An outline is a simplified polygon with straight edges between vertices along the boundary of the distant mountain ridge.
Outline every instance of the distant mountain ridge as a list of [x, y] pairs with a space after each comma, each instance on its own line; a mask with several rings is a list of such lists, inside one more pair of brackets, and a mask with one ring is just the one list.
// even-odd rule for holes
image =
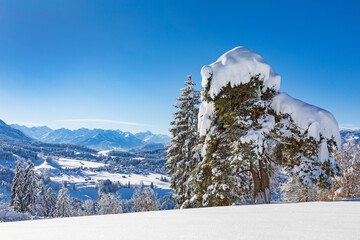
[[32, 139], [25, 135], [22, 131], [11, 127], [1, 120], [0, 121], [0, 138], [9, 138], [17, 140], [31, 141]]
[[15, 124], [9, 125], [15, 130], [19, 130], [24, 133], [23, 135], [36, 140], [47, 143], [59, 143], [74, 144], [84, 146], [98, 150], [120, 150], [143, 149], [165, 148], [163, 146], [170, 141], [170, 137], [163, 134], [154, 134], [150, 131], [133, 134], [129, 132], [124, 132], [120, 130], [114, 130], [92, 129], [82, 128], [75, 130], [70, 130], [64, 128], [53, 130], [45, 126], [39, 127], [28, 127]]

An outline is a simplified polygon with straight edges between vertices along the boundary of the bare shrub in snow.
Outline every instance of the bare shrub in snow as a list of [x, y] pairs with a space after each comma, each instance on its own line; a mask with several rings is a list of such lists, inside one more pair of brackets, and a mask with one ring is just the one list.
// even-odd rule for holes
[[133, 210], [133, 211], [138, 212], [151, 211], [156, 210], [159, 208], [157, 206], [156, 195], [153, 190], [154, 189], [148, 188], [136, 188], [133, 194], [132, 199], [134, 205]]

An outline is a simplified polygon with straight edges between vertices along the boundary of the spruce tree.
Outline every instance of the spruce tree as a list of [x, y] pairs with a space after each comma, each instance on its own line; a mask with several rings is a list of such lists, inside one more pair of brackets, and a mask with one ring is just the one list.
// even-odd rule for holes
[[180, 205], [187, 205], [191, 195], [192, 189], [189, 182], [190, 174], [193, 170], [199, 161], [199, 154], [195, 151], [198, 144], [197, 122], [198, 114], [198, 105], [200, 102], [200, 92], [194, 89], [195, 82], [194, 84], [190, 75], [185, 83], [185, 87], [181, 89], [181, 96], [177, 100], [177, 104], [173, 106], [178, 110], [174, 115], [174, 120], [170, 123], [172, 127], [170, 128], [171, 136], [170, 144], [167, 147], [167, 157], [166, 167], [168, 170], [168, 174], [171, 175], [170, 186], [174, 189], [175, 201]]
[[48, 217], [55, 217], [57, 198], [56, 194], [54, 192], [50, 186], [47, 190], [46, 194], [45, 209], [46, 207], [45, 216]]
[[35, 208], [35, 214], [38, 216], [46, 216], [46, 191], [44, 186], [41, 186], [37, 194]]
[[20, 212], [24, 212], [26, 211], [24, 203], [24, 191], [25, 193], [24, 184], [24, 176], [25, 174], [24, 169], [21, 163], [19, 162], [18, 162], [16, 167], [15, 174], [14, 178], [13, 178], [11, 191], [12, 191], [10, 202], [10, 206], [12, 206], [15, 211]]
[[34, 170], [34, 164], [29, 160], [28, 160], [26, 169], [25, 170], [24, 193], [24, 204], [26, 208], [26, 211], [32, 214], [35, 214], [35, 208], [37, 193], [37, 187], [36, 178]]
[[69, 195], [68, 190], [65, 186], [65, 184], [63, 184], [61, 189], [60, 190], [57, 198], [57, 202], [55, 208], [55, 216], [60, 217], [69, 217], [71, 214], [71, 200]]

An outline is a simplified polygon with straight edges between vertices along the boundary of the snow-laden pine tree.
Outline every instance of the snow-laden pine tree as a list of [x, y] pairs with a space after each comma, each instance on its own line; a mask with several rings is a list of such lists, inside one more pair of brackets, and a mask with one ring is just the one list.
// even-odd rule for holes
[[15, 211], [20, 212], [25, 212], [26, 210], [24, 203], [24, 191], [25, 193], [24, 184], [24, 178], [25, 174], [24, 169], [21, 163], [19, 162], [18, 161], [15, 171], [15, 175], [12, 182], [12, 186], [11, 190], [12, 192], [10, 200], [10, 205]]
[[214, 63], [202, 69], [202, 85], [204, 89], [199, 114], [199, 126], [202, 160], [197, 166], [193, 174], [195, 179], [193, 199], [197, 206], [212, 206], [227, 205], [242, 201], [260, 203], [269, 203], [271, 199], [270, 180], [275, 168], [282, 167], [291, 175], [297, 177], [302, 186], [312, 187], [316, 185], [320, 187], [330, 187], [332, 183], [331, 177], [339, 173], [339, 167], [331, 153], [334, 145], [341, 143], [337, 122], [329, 112], [298, 100], [278, 91], [280, 86], [280, 77], [259, 55], [247, 48], [240, 47], [227, 52]]
[[59, 192], [57, 197], [57, 201], [55, 207], [55, 216], [58, 217], [67, 217], [71, 216], [71, 201], [68, 191], [64, 183], [62, 186], [62, 187]]
[[153, 189], [146, 187], [148, 188], [136, 188], [131, 199], [134, 205], [133, 210], [135, 212], [153, 211], [158, 209], [157, 206], [156, 195], [153, 190]]
[[34, 210], [35, 215], [40, 216], [46, 216], [46, 191], [44, 186], [41, 186], [38, 191], [36, 199], [35, 208], [35, 212]]
[[168, 174], [171, 175], [170, 185], [174, 190], [174, 197], [176, 202], [180, 205], [186, 204], [190, 198], [192, 190], [189, 181], [190, 174], [199, 161], [200, 157], [195, 148], [197, 147], [198, 143], [197, 123], [198, 115], [198, 105], [200, 102], [200, 92], [194, 89], [195, 82], [194, 84], [190, 75], [185, 83], [185, 87], [181, 89], [181, 95], [177, 99], [178, 103], [173, 106], [178, 110], [174, 115], [174, 120], [170, 123], [172, 127], [170, 128], [171, 136], [170, 144], [167, 147], [167, 157], [166, 167], [168, 170]]
[[55, 217], [56, 211], [57, 196], [56, 195], [51, 187], [50, 186], [47, 190], [46, 194], [45, 209], [46, 207], [45, 216], [48, 217]]
[[28, 159], [26, 170], [25, 168], [24, 185], [24, 203], [26, 207], [26, 211], [32, 214], [35, 214], [35, 209], [37, 193], [37, 183], [35, 174], [34, 169], [34, 164], [29, 160]]

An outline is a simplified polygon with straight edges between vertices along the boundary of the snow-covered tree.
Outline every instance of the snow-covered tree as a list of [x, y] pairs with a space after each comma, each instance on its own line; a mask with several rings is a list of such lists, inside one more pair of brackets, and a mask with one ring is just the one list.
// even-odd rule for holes
[[28, 159], [26, 170], [25, 168], [24, 185], [24, 203], [26, 207], [26, 211], [32, 213], [30, 214], [35, 214], [35, 209], [37, 193], [37, 183], [35, 174], [34, 169], [34, 164], [29, 160]]
[[334, 155], [340, 166], [342, 170], [342, 176], [338, 176], [334, 177], [334, 185], [330, 192], [327, 195], [327, 200], [352, 199], [360, 198], [360, 144], [356, 145], [354, 141], [349, 141], [343, 145], [343, 150], [339, 150], [335, 151]]
[[40, 216], [46, 216], [46, 191], [44, 186], [41, 186], [37, 194], [35, 206], [35, 215]]
[[79, 199], [75, 198], [70, 198], [70, 216], [84, 216], [85, 214], [82, 208], [83, 203], [84, 202]]
[[96, 213], [95, 206], [95, 201], [91, 199], [88, 199], [84, 201], [83, 206], [84, 211], [85, 215], [90, 216], [90, 215], [94, 215]]
[[282, 201], [291, 202], [303, 202], [316, 201], [320, 200], [321, 192], [321, 190], [317, 187], [312, 187], [312, 188], [306, 185], [305, 186], [298, 180], [296, 176], [291, 176], [293, 177], [288, 177], [287, 181], [281, 186], [282, 200]]
[[12, 193], [10, 201], [10, 205], [15, 211], [20, 212], [25, 212], [26, 210], [24, 203], [24, 191], [25, 193], [24, 184], [24, 176], [25, 174], [24, 169], [21, 163], [19, 161], [16, 166], [15, 175], [12, 182], [12, 187], [11, 189]]
[[137, 212], [152, 211], [157, 210], [157, 206], [156, 195], [153, 190], [154, 189], [148, 188], [136, 188], [134, 192], [131, 200], [133, 201], [134, 207], [133, 211]]
[[96, 210], [97, 214], [101, 215], [108, 214], [115, 214], [122, 213], [122, 209], [121, 204], [119, 200], [114, 194], [110, 193], [103, 193], [99, 196], [99, 200], [97, 202], [96, 206]]
[[71, 200], [69, 195], [68, 190], [63, 183], [62, 188], [61, 188], [57, 197], [57, 201], [55, 207], [55, 216], [60, 217], [67, 217], [71, 216]]
[[200, 92], [194, 89], [194, 83], [190, 75], [185, 83], [185, 87], [181, 89], [181, 96], [177, 100], [177, 104], [173, 106], [178, 110], [174, 115], [174, 120], [170, 123], [172, 127], [170, 130], [171, 134], [171, 139], [170, 143], [167, 147], [167, 157], [166, 168], [169, 170], [168, 173], [171, 177], [170, 185], [174, 190], [175, 200], [180, 205], [190, 199], [192, 190], [189, 183], [189, 177], [195, 166], [200, 160], [199, 155], [195, 149], [198, 144], [197, 124], [198, 106], [200, 102]]
[[50, 217], [55, 217], [56, 209], [57, 197], [55, 193], [54, 192], [50, 186], [47, 190], [46, 195], [46, 199], [45, 206], [46, 210], [45, 212], [45, 216]]
[[242, 201], [260, 203], [270, 203], [271, 198], [270, 185], [270, 180], [275, 169], [281, 166], [292, 176], [296, 176], [302, 186], [330, 188], [332, 182], [331, 177], [340, 173], [340, 168], [331, 153], [334, 146], [340, 144], [340, 138], [337, 122], [329, 112], [298, 100], [278, 91], [280, 86], [280, 76], [257, 54], [247, 48], [240, 47], [227, 52], [214, 63], [202, 68], [202, 85], [205, 89], [202, 94], [202, 103], [199, 114], [199, 126], [202, 160], [197, 166], [193, 174], [195, 181], [192, 201], [196, 202], [196, 206], [213, 206], [226, 205]]

